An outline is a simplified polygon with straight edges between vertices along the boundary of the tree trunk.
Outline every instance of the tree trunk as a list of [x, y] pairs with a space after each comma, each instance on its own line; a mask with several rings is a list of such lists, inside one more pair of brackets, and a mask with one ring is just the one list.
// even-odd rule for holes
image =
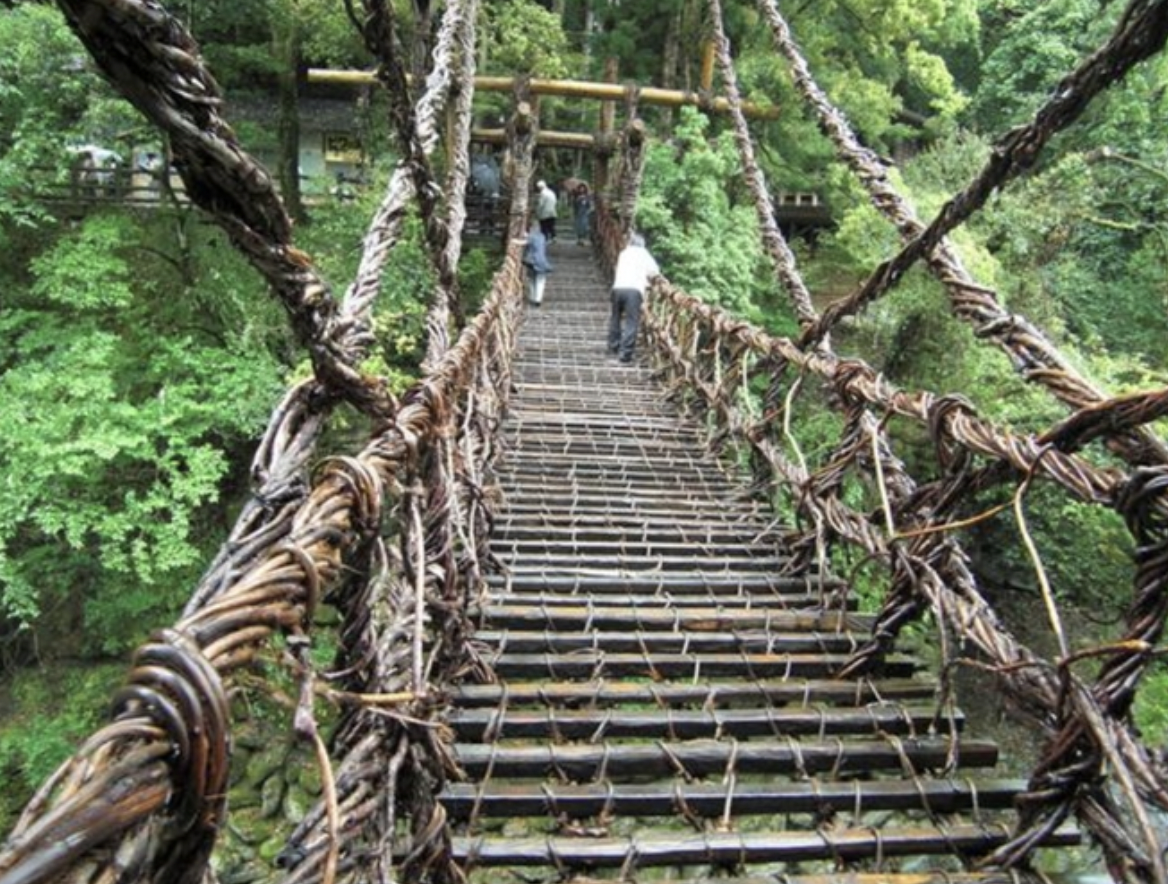
[[428, 71], [432, 40], [432, 5], [430, 0], [413, 0], [413, 5], [415, 16], [415, 38], [413, 42], [413, 56], [411, 60], [411, 70], [415, 77], [415, 83], [423, 83]]
[[597, 25], [595, 13], [591, 4], [587, 4], [585, 11], [584, 34], [585, 34], [584, 51], [585, 58], [590, 62], [592, 57], [592, 41], [597, 29]]
[[665, 40], [661, 78], [663, 88], [671, 89], [676, 88], [678, 63], [680, 56], [680, 44], [682, 25], [682, 9], [679, 8], [675, 14], [671, 15]]
[[300, 37], [295, 16], [290, 9], [272, 19], [276, 56], [279, 60], [278, 91], [279, 120], [278, 125], [279, 154], [277, 169], [283, 200], [290, 215], [296, 222], [304, 222], [306, 218], [300, 187], [299, 153], [300, 147], [300, 129], [298, 91], [298, 77], [301, 64]]

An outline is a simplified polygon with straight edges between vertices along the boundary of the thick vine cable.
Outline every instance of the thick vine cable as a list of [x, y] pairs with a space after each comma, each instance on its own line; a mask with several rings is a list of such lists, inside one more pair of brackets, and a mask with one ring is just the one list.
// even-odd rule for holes
[[198, 881], [216, 834], [222, 823], [227, 747], [222, 678], [250, 661], [275, 632], [300, 634], [324, 592], [344, 574], [344, 555], [373, 540], [381, 520], [382, 502], [421, 448], [433, 447], [441, 415], [467, 385], [498, 324], [513, 320], [519, 285], [518, 249], [511, 248], [488, 303], [425, 382], [417, 387], [394, 419], [358, 456], [333, 460], [322, 469], [288, 539], [266, 552], [226, 594], [165, 632], [139, 654], [127, 689], [120, 695], [117, 720], [96, 734], [46, 784], [26, 809], [0, 854], [0, 882], [87, 881], [98, 871], [120, 869], [121, 881]]
[[[1162, 49], [1168, 30], [1166, 4], [1137, 0], [1128, 6], [1108, 43], [1067, 77], [1029, 125], [1018, 128], [1000, 140], [988, 165], [969, 187], [953, 199], [926, 230], [894, 191], [879, 160], [859, 146], [843, 118], [815, 84], [773, 0], [762, 0], [761, 5], [770, 22], [779, 48], [791, 64], [799, 91], [818, 113], [821, 124], [844, 158], [872, 192], [874, 205], [891, 218], [909, 242], [898, 256], [884, 265], [852, 299], [838, 306], [837, 316], [846, 315], [887, 288], [922, 254], [953, 296], [955, 313], [980, 325], [979, 332], [995, 337], [1030, 378], [1045, 383], [1061, 400], [1081, 409], [1102, 401], [1102, 395], [1076, 373], [1046, 341], [1022, 319], [1005, 315], [991, 292], [973, 284], [943, 235], [983, 205], [989, 194], [1032, 164], [1053, 134], [1073, 122], [1096, 94], [1123, 76], [1134, 65]], [[1163, 529], [1142, 528], [1153, 523], [1146, 515], [1141, 519], [1128, 518], [1134, 535], [1142, 541], [1138, 558], [1137, 595], [1128, 614], [1128, 634], [1116, 643], [1117, 652], [1109, 656], [1094, 689], [1099, 704], [1123, 716], [1129, 708], [1139, 679], [1150, 663], [1168, 612], [1168, 583], [1159, 551]], [[1109, 445], [1133, 464], [1166, 463], [1163, 442], [1146, 431], [1134, 433], [1115, 425], [1107, 435]], [[1064, 735], [1053, 743], [1064, 754], [1066, 767], [1077, 768], [1083, 731], [1079, 722], [1070, 722]], [[1039, 767], [1045, 782], [1059, 781], [1066, 793], [1077, 778], [1051, 773], [1061, 765], [1050, 757]], [[1141, 486], [1160, 487], [1153, 476], [1140, 472]], [[1142, 397], [1142, 406], [1154, 410], [1156, 394]], [[1095, 424], [1093, 411], [1082, 418]], [[830, 327], [830, 315], [819, 326]]]
[[714, 32], [714, 43], [738, 150], [743, 164], [743, 176], [752, 195], [761, 239], [764, 249], [769, 255], [780, 283], [790, 299], [801, 328], [808, 328], [817, 322], [819, 316], [812, 303], [811, 294], [796, 267], [796, 259], [777, 224], [774, 207], [761, 169], [758, 164], [742, 106], [742, 100], [723, 21], [723, 14], [720, 0], [708, 0], [711, 21]]
[[[415, 843], [427, 846], [423, 865], [436, 880], [450, 878], [449, 844], [442, 809], [433, 799], [451, 766], [434, 713], [437, 707], [427, 688], [430, 674], [421, 667], [424, 640], [433, 641], [435, 629], [449, 647], [452, 637], [464, 634], [466, 587], [454, 562], [453, 536], [462, 536], [465, 557], [478, 561], [484, 551], [471, 546], [461, 516], [459, 489], [473, 469], [455, 458], [459, 411], [471, 417], [477, 406], [470, 400], [460, 408], [439, 414], [443, 425], [430, 452], [417, 451], [401, 481], [404, 494], [398, 506], [405, 523], [393, 558], [400, 566], [389, 568], [384, 551], [377, 558], [380, 567], [367, 572], [365, 589], [343, 606], [346, 616], [344, 650], [350, 692], [362, 696], [396, 696], [409, 687], [414, 697], [402, 718], [377, 707], [352, 706], [343, 718], [334, 747], [339, 759], [335, 813], [330, 814], [327, 799], [320, 802], [298, 827], [279, 859], [289, 871], [287, 881], [332, 881], [343, 856], [344, 879], [391, 876], [395, 822], [401, 814], [409, 819]], [[430, 313], [444, 316], [440, 326], [430, 322], [429, 365], [448, 349], [449, 282], [456, 264], [464, 214], [452, 210], [465, 191], [470, 101], [461, 101], [464, 121], [448, 179], [453, 182], [442, 230], [432, 202], [422, 201], [427, 240], [440, 281]], [[368, 3], [364, 28], [368, 44], [379, 54], [399, 130], [416, 190], [422, 194], [436, 189], [417, 138], [409, 95], [404, 93], [405, 79], [390, 11], [381, 3]], [[475, 3], [448, 6], [442, 31], [459, 49], [453, 57], [459, 67], [450, 81], [466, 80], [463, 66], [472, 56]], [[480, 390], [479, 405], [499, 395], [480, 363], [472, 390]], [[347, 824], [344, 836], [334, 830], [333, 818], [343, 815]]]
[[[1023, 377], [1046, 386], [1056, 398], [1075, 410], [1107, 398], [1077, 371], [1037, 329], [1023, 317], [1005, 312], [994, 292], [973, 280], [954, 249], [939, 231], [940, 218], [932, 225], [934, 246], [921, 254], [949, 294], [954, 314], [972, 325], [976, 335], [996, 341]], [[796, 88], [818, 118], [820, 126], [836, 146], [838, 154], [869, 191], [874, 207], [892, 222], [915, 255], [922, 246], [926, 230], [907, 201], [895, 190], [882, 159], [859, 143], [842, 112], [834, 106], [813, 77], [775, 0], [759, 0], [759, 6], [770, 26], [777, 50], [787, 59]], [[1124, 23], [1109, 44], [1064, 81], [1064, 86], [1031, 123], [1008, 136], [994, 149], [994, 155], [1009, 157], [1012, 150], [1020, 151], [1014, 159], [992, 160], [978, 179], [984, 181], [994, 170], [1014, 175], [1037, 155], [1024, 152], [1040, 148], [1053, 133], [1047, 127], [1070, 124], [1065, 115], [1071, 110], [1080, 111], [1087, 96], [1079, 92], [1078, 83], [1089, 82], [1096, 93], [1108, 84], [1099, 78], [1099, 70], [1120, 69], [1122, 62], [1114, 57], [1124, 50], [1120, 35], [1133, 29]], [[1131, 436], [1117, 435], [1111, 442], [1130, 463], [1168, 463], [1168, 446], [1146, 431]], [[1123, 21], [1149, 19], [1154, 13], [1162, 23], [1164, 3], [1133, 3]], [[816, 337], [854, 309], [839, 303], [829, 310], [809, 335]], [[892, 278], [890, 271], [882, 270], [871, 278]], [[950, 204], [970, 205], [956, 197]], [[976, 192], [988, 196], [984, 183]]]
[[[365, 19], [358, 23], [370, 51], [380, 60], [378, 77], [390, 99], [391, 114], [401, 153], [400, 166], [408, 171], [418, 201], [427, 249], [437, 276], [437, 284], [427, 316], [428, 344], [424, 365], [429, 366], [449, 347], [451, 315], [461, 316], [457, 287], [457, 254], [449, 248], [453, 237], [447, 223], [449, 211], [441, 212], [442, 188], [438, 185], [429, 157], [434, 145], [424, 143], [416, 119], [406, 74], [400, 27], [392, 6], [382, 0], [364, 0]], [[473, 99], [473, 65], [467, 80], [465, 68], [468, 58], [473, 58], [474, 19], [477, 14], [477, 3], [457, 2], [446, 6], [435, 55], [454, 70], [433, 68], [429, 80], [443, 83], [442, 93], [448, 104], [456, 82], [462, 82], [461, 92], [469, 89]], [[452, 168], [465, 170], [449, 179], [460, 190], [445, 195], [448, 202], [463, 199], [470, 161], [465, 156], [461, 163], [455, 161]]]
[[[113, 859], [119, 869], [127, 861], [145, 877], [161, 880], [198, 880], [224, 810], [226, 738], [225, 700], [219, 678], [252, 658], [258, 645], [276, 628], [296, 636], [311, 618], [323, 581], [336, 572], [341, 548], [356, 543], [375, 526], [378, 477], [358, 461], [347, 460], [330, 469], [307, 504], [297, 512], [287, 539], [280, 544], [280, 532], [269, 532], [267, 550], [255, 549], [237, 583], [214, 602], [209, 601], [139, 654], [138, 664], [118, 704], [118, 721], [94, 737], [31, 801], [0, 858], [3, 880], [42, 880], [48, 876], [85, 875]], [[480, 360], [485, 327], [502, 316], [497, 306], [463, 338], [470, 340], [437, 365], [428, 385], [402, 413], [406, 450], [416, 443], [431, 420], [409, 428], [408, 412], [421, 410], [431, 417], [454, 382], [464, 380], [465, 364], [494, 366]], [[517, 275], [515, 257], [495, 288], [514, 300]], [[323, 488], [349, 499], [338, 507]], [[108, 32], [109, 17], [98, 19]], [[95, 812], [101, 815], [100, 825], [93, 825]]]
[[[1163, 0], [1132, 0], [1107, 44], [1055, 87], [1052, 98], [1037, 112], [1032, 122], [1009, 132], [996, 144], [984, 169], [965, 189], [947, 202], [929, 225], [915, 235], [896, 256], [882, 264], [852, 296], [833, 305], [825, 314], [820, 324], [804, 333], [804, 341], [815, 339], [836, 323], [839, 317], [853, 314], [889, 290], [914, 265], [940, 244], [944, 237], [982, 207], [992, 194], [1034, 164], [1043, 149], [1056, 134], [1074, 122], [1098, 94], [1123, 78], [1131, 68], [1162, 50], [1168, 37], [1168, 3]], [[761, 0], [769, 15], [777, 15], [773, 0]]]
[[[844, 401], [862, 400], [882, 412], [910, 417], [929, 428], [951, 459], [960, 451], [1004, 461], [1008, 475], [1043, 474], [1084, 500], [1109, 505], [1125, 487], [1126, 477], [1077, 459], [1059, 462], [1064, 455], [1029, 438], [1002, 433], [951, 400], [897, 391], [863, 363], [803, 352], [793, 341], [773, 338], [660, 282], [654, 286], [647, 326], [675, 370], [693, 376], [695, 352], [712, 359], [713, 341], [729, 336], [740, 340], [765, 366], [778, 355], [805, 372], [829, 381]], [[850, 510], [837, 496], [816, 501], [832, 529], [880, 559], [907, 570], [914, 590], [960, 635], [991, 660], [1009, 694], [1052, 735], [1067, 716], [1101, 723], [1089, 729], [1090, 738], [1105, 749], [1110, 760], [1127, 770], [1120, 788], [1128, 807], [1139, 807], [1142, 798], [1165, 807], [1167, 779], [1162, 764], [1135, 740], [1123, 722], [1103, 718], [1100, 705], [1065, 662], [1050, 662], [1023, 646], [1002, 626], [992, 608], [978, 594], [970, 577], [957, 583], [942, 577], [931, 559], [901, 542], [891, 548], [881, 531], [874, 531], [867, 515]], [[1077, 800], [1079, 815], [1114, 857], [1127, 857], [1138, 869], [1155, 870], [1161, 838], [1151, 828], [1126, 826], [1105, 793], [1097, 786], [1064, 798]], [[721, 421], [736, 421], [745, 442], [776, 461], [776, 471], [783, 468], [774, 444], [752, 432], [753, 423], [737, 415], [732, 391], [713, 391], [719, 398], [710, 404]], [[1014, 853], [998, 857], [1014, 864], [1028, 853], [1014, 845]], [[912, 525], [913, 513], [908, 508], [898, 514], [898, 524]], [[930, 499], [922, 496], [913, 502], [927, 510]], [[704, 342], [700, 352], [689, 344], [696, 339]], [[1080, 685], [1074, 691], [1065, 690], [1067, 684]], [[1040, 830], [1054, 820], [1041, 820]]]
[[[246, 503], [229, 536], [185, 609], [188, 614], [220, 593], [246, 563], [264, 546], [287, 533], [292, 515], [306, 493], [304, 474], [332, 402], [317, 382], [309, 381], [292, 388], [275, 411], [253, 460], [252, 475], [257, 494]], [[372, 312], [388, 258], [400, 238], [403, 223], [414, 194], [412, 173], [407, 165], [398, 164], [365, 236], [359, 266], [335, 319], [336, 335], [345, 339], [344, 350], [355, 363], [365, 357], [372, 342]], [[449, 74], [428, 78], [426, 89], [413, 116], [423, 152], [429, 154], [438, 143], [439, 121], [452, 80]], [[455, 43], [453, 36], [440, 39], [434, 63], [438, 71], [447, 69]], [[459, 19], [443, 23], [441, 34], [452, 33]]]

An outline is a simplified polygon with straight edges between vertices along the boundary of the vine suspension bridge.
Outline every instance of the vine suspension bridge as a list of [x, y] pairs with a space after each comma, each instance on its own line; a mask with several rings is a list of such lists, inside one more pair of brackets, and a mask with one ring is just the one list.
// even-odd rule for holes
[[[604, 358], [608, 273], [635, 220], [646, 135], [637, 88], [623, 89], [624, 120], [591, 139], [598, 198], [594, 252], [561, 245], [544, 309], [524, 308], [520, 252], [539, 131], [538, 83], [517, 79], [507, 132], [511, 202], [508, 247], [483, 308], [465, 318], [455, 282], [466, 210], [477, 0], [445, 3], [428, 76], [412, 102], [393, 10], [382, 0], [352, 10], [391, 102], [402, 157], [370, 226], [356, 279], [338, 296], [293, 245], [291, 224], [266, 172], [241, 148], [220, 113], [219, 93], [188, 33], [158, 5], [142, 0], [57, 0], [106, 76], [168, 137], [187, 192], [266, 278], [312, 360], [314, 373], [279, 402], [254, 458], [254, 493], [178, 620], [138, 651], [107, 726], [91, 736], [33, 797], [0, 851], [0, 883], [213, 880], [212, 849], [231, 830], [231, 692], [241, 671], [278, 642], [300, 681], [292, 729], [314, 752], [323, 788], [275, 860], [284, 882], [649, 879], [833, 882], [998, 882], [1035, 880], [1034, 851], [1091, 841], [1117, 881], [1168, 882], [1162, 814], [1168, 807], [1166, 759], [1140, 741], [1128, 714], [1144, 673], [1157, 657], [1168, 605], [1168, 447], [1147, 426], [1168, 411], [1168, 390], [1112, 398], [1079, 374], [1042, 334], [969, 274], [946, 236], [1031, 165], [1100, 93], [1165, 45], [1168, 0], [1132, 0], [1107, 43], [1070, 73], [1029, 123], [1001, 136], [983, 170], [927, 224], [896, 190], [884, 161], [864, 149], [809, 72], [775, 0], [757, 2], [802, 99], [904, 244], [850, 296], [818, 312], [780, 229], [748, 128], [718, 0], [708, 0], [725, 97], [766, 253], [801, 325], [797, 338], [773, 337], [656, 279], [647, 300], [641, 361], [626, 367]], [[973, 492], [1010, 488], [1016, 508], [1034, 482], [1124, 516], [1136, 553], [1130, 607], [1111, 642], [1072, 652], [1051, 590], [1042, 593], [1058, 653], [1049, 659], [1018, 640], [980, 590], [957, 537]], [[897, 389], [861, 360], [835, 353], [832, 329], [887, 294], [917, 264], [937, 278], [953, 313], [1068, 409], [1066, 419], [1042, 433], [1020, 434], [981, 418], [965, 396]], [[369, 348], [381, 272], [415, 202], [436, 276], [423, 378], [400, 398], [359, 368]], [[1027, 780], [1001, 776], [996, 745], [968, 729], [951, 690], [957, 665], [985, 669], [1038, 735], [1042, 754]], [[886, 569], [889, 588], [876, 615], [857, 614], [855, 592], [828, 564], [843, 547]], [[362, 450], [314, 464], [320, 434], [341, 404], [365, 414], [375, 431]], [[316, 672], [309, 653], [319, 605], [340, 611], [340, 657], [331, 673]], [[789, 429], [800, 416], [831, 411], [841, 431], [827, 453], [810, 462]], [[927, 476], [912, 476], [899, 456], [892, 425], [919, 427], [937, 454]], [[898, 642], [905, 627], [929, 615], [938, 628], [941, 660], [933, 674]], [[343, 714], [328, 735], [318, 726], [314, 699], [326, 681]], [[842, 491], [859, 484], [876, 504], [860, 511]], [[448, 130], [444, 179], [432, 160]]]

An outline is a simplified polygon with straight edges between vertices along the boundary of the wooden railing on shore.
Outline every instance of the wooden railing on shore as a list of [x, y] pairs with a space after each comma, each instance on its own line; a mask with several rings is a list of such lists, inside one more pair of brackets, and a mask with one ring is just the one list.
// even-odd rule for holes
[[[104, 206], [118, 205], [129, 208], [154, 209], [164, 206], [192, 206], [180, 174], [172, 169], [167, 176], [160, 170], [155, 171], [125, 168], [70, 170], [51, 167], [40, 167], [32, 170], [22, 190], [26, 196], [51, 206], [83, 211]], [[502, 237], [507, 229], [509, 196], [506, 191], [495, 197], [471, 191], [465, 198], [467, 214], [464, 236], [485, 238]], [[304, 194], [302, 199], [309, 207], [357, 199], [368, 185], [358, 182], [344, 181], [327, 189]]]

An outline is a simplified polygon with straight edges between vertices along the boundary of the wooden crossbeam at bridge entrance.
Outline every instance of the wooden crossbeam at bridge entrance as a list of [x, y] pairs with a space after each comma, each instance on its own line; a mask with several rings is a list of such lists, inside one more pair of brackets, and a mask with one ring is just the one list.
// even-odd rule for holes
[[[613, 83], [534, 78], [528, 81], [530, 94], [599, 100], [607, 102], [624, 101], [634, 89], [637, 102], [641, 104], [670, 107], [694, 106], [710, 112], [727, 113], [731, 107], [727, 98], [700, 92], [667, 89], [656, 87], [636, 87]], [[371, 71], [310, 68], [307, 75], [308, 83], [360, 86], [377, 84], [376, 72]], [[512, 92], [518, 80], [514, 77], [490, 76], [475, 76], [474, 81], [475, 92]], [[748, 118], [776, 119], [780, 112], [778, 106], [768, 106], [750, 102], [742, 102], [742, 111]]]

